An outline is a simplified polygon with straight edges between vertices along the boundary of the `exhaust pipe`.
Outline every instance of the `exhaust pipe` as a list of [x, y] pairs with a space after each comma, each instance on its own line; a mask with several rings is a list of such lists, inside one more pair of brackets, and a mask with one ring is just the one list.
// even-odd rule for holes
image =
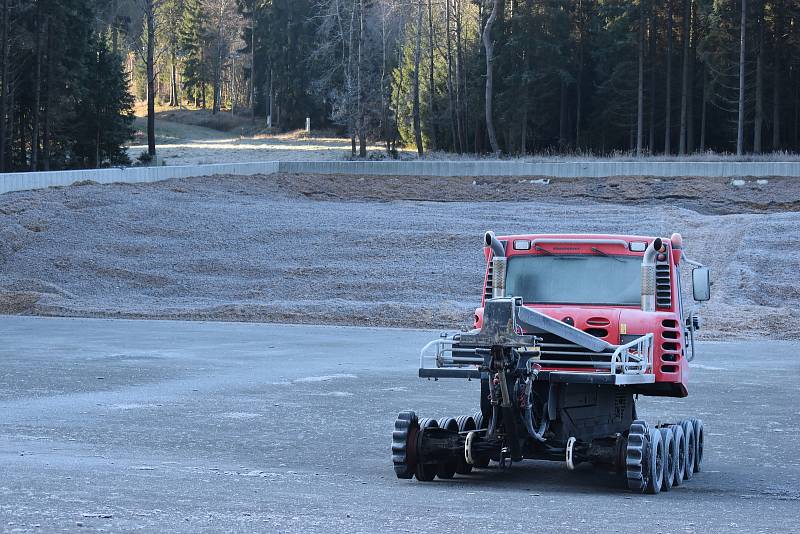
[[493, 231], [488, 231], [485, 233], [484, 240], [485, 246], [490, 247], [495, 257], [505, 257], [505, 249], [500, 241], [496, 237]]
[[662, 239], [658, 238], [651, 242], [644, 252], [641, 269], [641, 310], [651, 312], [655, 311], [656, 297], [656, 257], [663, 247]]
[[506, 273], [507, 261], [505, 249], [502, 243], [496, 237], [493, 231], [486, 231], [484, 238], [484, 242], [485, 246], [490, 247], [493, 253], [492, 264], [492, 297], [497, 298], [505, 296]]

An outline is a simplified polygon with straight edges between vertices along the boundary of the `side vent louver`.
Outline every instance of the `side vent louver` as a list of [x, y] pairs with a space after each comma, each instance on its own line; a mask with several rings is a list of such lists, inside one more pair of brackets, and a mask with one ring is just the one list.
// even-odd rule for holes
[[666, 309], [671, 308], [672, 304], [671, 299], [671, 289], [670, 266], [667, 261], [661, 262], [660, 260], [656, 265], [656, 301], [657, 307]]
[[488, 268], [486, 282], [484, 297], [484, 300], [488, 300], [492, 298], [493, 276], [493, 266], [491, 260], [488, 263]]

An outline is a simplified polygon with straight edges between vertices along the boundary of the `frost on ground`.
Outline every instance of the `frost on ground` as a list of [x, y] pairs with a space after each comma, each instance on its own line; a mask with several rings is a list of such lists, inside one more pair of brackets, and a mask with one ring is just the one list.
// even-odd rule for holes
[[0, 195], [0, 311], [13, 314], [230, 320], [448, 328], [471, 324], [472, 310], [479, 304], [484, 267], [481, 246], [482, 232], [490, 228], [499, 233], [549, 232], [601, 232], [668, 236], [675, 231], [683, 233], [688, 254], [713, 268], [713, 299], [701, 309], [706, 322], [705, 337], [768, 335], [772, 338], [800, 338], [800, 181], [771, 177], [765, 185], [750, 179], [736, 187], [729, 180], [626, 178], [593, 179], [485, 178], [441, 178], [285, 175], [256, 177], [222, 176], [173, 180], [150, 184], [86, 185]]
[[[241, 116], [232, 117], [229, 113], [215, 115], [199, 110], [178, 112], [174, 111], [156, 113], [156, 132], [158, 160], [165, 165], [190, 165], [263, 161], [318, 161], [343, 160], [351, 156], [351, 141], [347, 138], [316, 132], [309, 136], [300, 131], [274, 135], [253, 132], [254, 126]], [[714, 162], [721, 161], [767, 161], [800, 162], [800, 154], [780, 152], [757, 155], [736, 156], [732, 154], [705, 152], [682, 156], [638, 156], [633, 152], [618, 152], [599, 157], [589, 153], [557, 154], [544, 154], [503, 157], [511, 160], [532, 163], [540, 162], [589, 161], [593, 162], [650, 161]], [[427, 160], [465, 161], [498, 159], [497, 155], [468, 153], [460, 154], [433, 151], [425, 154]], [[128, 147], [128, 154], [133, 162], [146, 150], [146, 120], [140, 116], [136, 121], [137, 136], [133, 144]], [[385, 159], [387, 155], [384, 147], [372, 144], [368, 149], [368, 159]], [[414, 147], [399, 148], [398, 158], [405, 160], [418, 159]], [[225, 127], [225, 132], [205, 125], [214, 124]]]
[[[271, 161], [342, 160], [350, 155], [350, 139], [326, 136], [304, 136], [297, 132], [278, 135], [245, 135], [235, 130], [224, 132], [197, 125], [161, 120], [157, 120], [158, 160], [166, 165], [190, 165]], [[133, 162], [147, 149], [146, 143], [138, 142], [128, 147], [128, 154]], [[374, 154], [384, 154], [380, 147], [370, 146], [370, 152]]]

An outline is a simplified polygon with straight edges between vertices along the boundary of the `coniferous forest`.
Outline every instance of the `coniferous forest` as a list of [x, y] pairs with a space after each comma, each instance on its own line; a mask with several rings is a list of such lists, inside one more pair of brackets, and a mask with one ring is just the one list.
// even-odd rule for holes
[[368, 143], [379, 143], [391, 152], [399, 146], [412, 147], [422, 155], [431, 150], [481, 154], [588, 154], [683, 155], [708, 151], [743, 154], [798, 150], [800, 143], [800, 0], [0, 0], [0, 61], [0, 169], [6, 171], [93, 167], [130, 163], [123, 146], [131, 139], [134, 101], [142, 101], [150, 120], [147, 133], [150, 156], [156, 153], [154, 114], [161, 105], [248, 115], [254, 126], [280, 131], [302, 128], [308, 116], [315, 127], [332, 129], [352, 140], [353, 156], [365, 157]]

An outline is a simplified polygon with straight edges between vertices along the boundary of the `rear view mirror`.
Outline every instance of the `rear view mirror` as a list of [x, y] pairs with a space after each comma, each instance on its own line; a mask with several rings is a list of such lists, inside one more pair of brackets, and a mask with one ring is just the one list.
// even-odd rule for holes
[[710, 270], [706, 267], [697, 267], [692, 272], [693, 297], [695, 301], [708, 301], [710, 298]]

